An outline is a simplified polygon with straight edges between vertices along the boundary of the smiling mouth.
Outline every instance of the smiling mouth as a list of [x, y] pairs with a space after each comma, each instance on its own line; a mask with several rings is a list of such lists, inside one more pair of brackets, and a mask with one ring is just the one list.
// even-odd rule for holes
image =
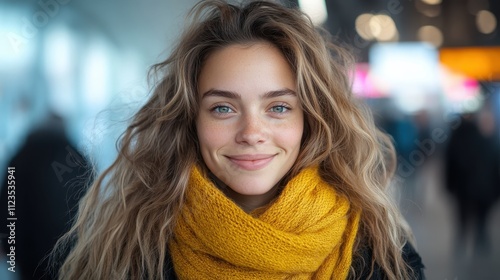
[[228, 159], [239, 168], [250, 171], [253, 171], [261, 169], [265, 167], [273, 160], [276, 155], [274, 154], [270, 155], [269, 154], [265, 155], [245, 155], [231, 156], [227, 156]]

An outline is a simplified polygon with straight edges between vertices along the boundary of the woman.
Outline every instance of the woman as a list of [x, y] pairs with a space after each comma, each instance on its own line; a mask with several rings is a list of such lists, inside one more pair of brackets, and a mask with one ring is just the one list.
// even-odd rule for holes
[[97, 180], [81, 203], [78, 220], [65, 239], [75, 243], [60, 272], [60, 279], [323, 279], [368, 278], [409, 279], [422, 278], [420, 257], [407, 242], [411, 235], [403, 219], [385, 190], [394, 169], [394, 151], [389, 139], [375, 127], [370, 117], [355, 104], [346, 75], [348, 60], [345, 51], [327, 42], [301, 12], [264, 1], [250, 2], [240, 8], [221, 1], [202, 1], [192, 11], [193, 21], [168, 59], [153, 68], [161, 77], [151, 97], [135, 116], [122, 138], [118, 158]]

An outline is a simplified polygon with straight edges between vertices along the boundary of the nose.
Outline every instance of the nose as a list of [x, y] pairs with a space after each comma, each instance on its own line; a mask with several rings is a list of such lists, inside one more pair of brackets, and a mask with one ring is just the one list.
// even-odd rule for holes
[[268, 138], [269, 134], [268, 131], [268, 127], [265, 120], [262, 119], [263, 117], [252, 115], [247, 115], [242, 118], [239, 125], [239, 129], [235, 139], [237, 143], [247, 145], [256, 145], [264, 143]]

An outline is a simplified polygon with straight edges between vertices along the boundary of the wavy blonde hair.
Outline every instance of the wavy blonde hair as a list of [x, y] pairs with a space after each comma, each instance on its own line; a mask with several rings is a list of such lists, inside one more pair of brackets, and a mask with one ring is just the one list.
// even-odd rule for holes
[[[405, 222], [387, 192], [387, 187], [395, 167], [394, 149], [390, 139], [376, 128], [369, 112], [361, 108], [351, 93], [351, 83], [346, 74], [352, 62], [346, 50], [330, 42], [327, 36], [315, 28], [308, 17], [296, 9], [291, 9], [268, 1], [251, 1], [239, 7], [222, 1], [202, 1], [194, 7], [190, 14], [192, 23], [185, 31], [168, 59], [152, 67], [152, 74], [159, 78], [148, 101], [136, 114], [119, 141], [119, 154], [115, 161], [93, 184], [80, 204], [78, 217], [73, 227], [60, 242], [59, 246], [71, 244], [71, 250], [59, 272], [60, 279], [160, 279], [164, 277], [168, 242], [171, 237], [177, 216], [182, 206], [189, 175], [193, 165], [202, 163], [195, 126], [198, 108], [197, 89], [198, 76], [206, 58], [214, 51], [232, 44], [249, 44], [263, 41], [271, 43], [283, 53], [295, 74], [298, 94], [305, 115], [305, 128], [300, 154], [288, 176], [293, 176], [306, 166], [319, 165], [321, 177], [350, 199], [353, 209], [362, 209], [361, 225], [355, 252], [367, 247], [373, 250], [372, 266], [377, 263], [390, 279], [410, 279], [410, 271], [402, 258], [402, 248], [409, 235]], [[356, 278], [355, 269], [351, 268], [351, 278]]]

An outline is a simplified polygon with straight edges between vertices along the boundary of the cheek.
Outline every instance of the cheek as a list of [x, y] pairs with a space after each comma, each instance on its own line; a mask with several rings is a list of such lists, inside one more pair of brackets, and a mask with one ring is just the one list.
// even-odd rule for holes
[[275, 141], [280, 144], [284, 148], [290, 150], [294, 149], [299, 150], [302, 139], [304, 130], [303, 121], [300, 119], [292, 123], [286, 127], [284, 127], [280, 130], [276, 130], [275, 137]]
[[209, 152], [212, 150], [215, 150], [227, 143], [229, 132], [222, 126], [218, 125], [205, 121], [199, 120], [197, 124], [197, 132], [200, 145], [202, 151]]

